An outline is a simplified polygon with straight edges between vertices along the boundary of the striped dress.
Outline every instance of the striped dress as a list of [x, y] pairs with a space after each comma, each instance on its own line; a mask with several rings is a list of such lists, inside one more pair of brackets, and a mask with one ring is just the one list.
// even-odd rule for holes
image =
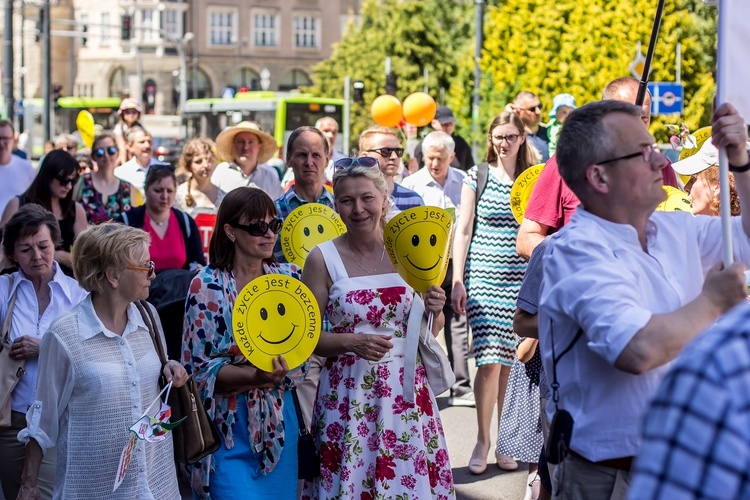
[[[475, 214], [476, 230], [472, 237], [468, 254], [465, 275], [465, 285], [468, 293], [467, 313], [473, 336], [473, 352], [477, 366], [495, 363], [511, 366], [514, 359], [517, 339], [512, 327], [512, 322], [519, 290], [527, 264], [516, 252], [516, 239], [519, 226], [512, 213], [510, 203], [510, 193], [512, 182], [503, 171], [498, 171], [497, 167], [490, 167], [487, 183]], [[473, 166], [463, 181], [476, 192], [477, 186], [477, 167]]]

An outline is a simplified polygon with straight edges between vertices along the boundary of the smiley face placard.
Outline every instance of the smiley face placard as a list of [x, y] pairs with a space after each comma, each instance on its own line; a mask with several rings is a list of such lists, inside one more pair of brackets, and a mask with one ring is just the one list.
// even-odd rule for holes
[[681, 211], [692, 212], [692, 203], [687, 193], [671, 186], [663, 186], [663, 190], [666, 192], [667, 196], [666, 200], [659, 204], [656, 208], [657, 211]]
[[307, 203], [293, 211], [285, 218], [280, 237], [280, 244], [286, 260], [302, 267], [308, 254], [316, 245], [332, 239], [346, 232], [346, 228], [340, 216], [332, 209], [322, 204], [316, 203]]
[[322, 318], [317, 301], [309, 288], [302, 282], [292, 277], [279, 274], [269, 274], [258, 277], [246, 285], [238, 295], [232, 314], [233, 334], [239, 349], [253, 365], [267, 372], [273, 371], [272, 360], [278, 356], [283, 355], [290, 369], [297, 367], [309, 358], [318, 342]]
[[511, 209], [516, 221], [520, 224], [523, 220], [523, 216], [534, 187], [545, 165], [544, 163], [530, 166], [518, 176], [512, 185], [510, 195]]
[[446, 210], [435, 207], [422, 206], [409, 209], [398, 214], [387, 225], [385, 231], [385, 242], [386, 250], [394, 266], [403, 279], [418, 292], [425, 293], [431, 285], [440, 285], [445, 277], [450, 256], [454, 224], [453, 216]]

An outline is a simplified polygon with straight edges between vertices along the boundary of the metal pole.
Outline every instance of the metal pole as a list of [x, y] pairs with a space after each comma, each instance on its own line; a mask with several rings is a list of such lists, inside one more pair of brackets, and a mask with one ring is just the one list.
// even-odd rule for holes
[[193, 38], [193, 42], [192, 50], [193, 48], [192, 59], [192, 75], [191, 73], [192, 81], [192, 97], [197, 99], [198, 95], [198, 62], [197, 45], [197, 41]]
[[676, 83], [680, 84], [681, 82], [681, 50], [682, 48], [681, 43], [678, 42], [676, 45]]
[[179, 84], [180, 88], [179, 107], [179, 112], [182, 117], [183, 114], [187, 91], [187, 69], [184, 42], [183, 40], [178, 40], [176, 44], [180, 61], [180, 73]]
[[648, 49], [640, 82], [635, 104], [640, 107], [643, 104], [645, 97], [651, 65], [660, 27], [665, 1], [663, 0], [659, 0], [655, 17]]
[[43, 122], [43, 139], [45, 143], [50, 140], [52, 134], [51, 111], [52, 104], [51, 99], [51, 52], [50, 29], [50, 0], [45, 0], [43, 6], [43, 23], [42, 30], [43, 52], [42, 85], [42, 97], [44, 101]]
[[13, 24], [12, 20], [13, 14], [13, 0], [6, 0], [5, 11], [5, 21], [3, 45], [3, 94], [5, 101], [7, 115], [7, 119], [12, 121], [14, 116], [13, 78]]
[[344, 83], [344, 104], [342, 125], [343, 133], [343, 143], [345, 156], [350, 156], [350, 108], [351, 102], [350, 97], [351, 80], [350, 76], [345, 76]]
[[[25, 72], [26, 74], [25, 62], [25, 0], [21, 0], [21, 10], [20, 15], [21, 27], [20, 32], [21, 36], [20, 49], [20, 73], [19, 98], [22, 102], [25, 98]], [[26, 114], [24, 109], [24, 115]]]
[[424, 78], [423, 90], [424, 94], [429, 92], [428, 88], [429, 89], [428, 85], [429, 83], [428, 79], [429, 75], [429, 71], [427, 67], [423, 67], [423, 80]]
[[480, 123], [479, 125], [481, 94], [481, 61], [483, 42], [484, 0], [475, 0], [475, 12], [476, 16], [475, 21], [475, 59], [474, 82], [474, 88], [472, 106], [472, 154], [475, 160], [479, 162], [479, 145], [477, 141], [479, 135]]

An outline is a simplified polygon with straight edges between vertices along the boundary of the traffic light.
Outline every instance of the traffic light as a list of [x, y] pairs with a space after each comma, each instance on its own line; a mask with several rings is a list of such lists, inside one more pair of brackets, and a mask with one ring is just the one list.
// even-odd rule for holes
[[132, 16], [128, 14], [124, 14], [121, 19], [121, 40], [126, 41], [132, 39]]
[[82, 27], [82, 33], [83, 31], [82, 40], [82, 46], [84, 46], [84, 48], [87, 44], [87, 37], [88, 25], [84, 24]]
[[61, 84], [56, 84], [56, 83], [52, 85], [52, 100], [54, 104], [55, 107], [57, 107], [57, 101], [61, 96], [62, 98], [62, 88], [63, 88]]
[[386, 84], [385, 86], [386, 94], [396, 95], [397, 87], [397, 78], [395, 73], [391, 73], [387, 74], [386, 79]]
[[39, 42], [42, 36], [44, 28], [44, 12], [45, 12], [43, 8], [39, 9], [39, 16], [36, 25], [35, 42]]
[[360, 103], [364, 102], [364, 86], [365, 88], [364, 82], [360, 81], [353, 81], [353, 91], [352, 98], [354, 102]]

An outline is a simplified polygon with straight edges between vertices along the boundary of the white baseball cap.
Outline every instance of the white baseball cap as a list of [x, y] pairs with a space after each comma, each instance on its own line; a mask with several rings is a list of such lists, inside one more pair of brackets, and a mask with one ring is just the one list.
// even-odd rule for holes
[[678, 174], [688, 176], [696, 174], [708, 168], [719, 164], [719, 151], [713, 144], [711, 138], [708, 138], [697, 152], [688, 158], [679, 161], [672, 164], [673, 168]]

